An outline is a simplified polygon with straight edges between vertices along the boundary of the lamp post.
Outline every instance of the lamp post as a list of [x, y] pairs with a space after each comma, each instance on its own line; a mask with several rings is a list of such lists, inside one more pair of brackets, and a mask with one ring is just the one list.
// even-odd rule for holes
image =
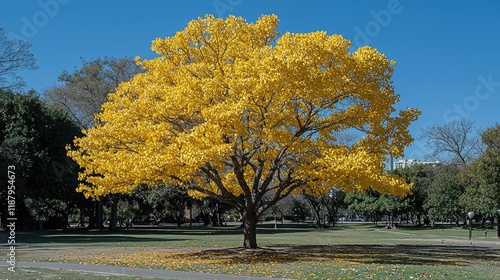
[[469, 218], [469, 240], [471, 240], [472, 234], [472, 219], [474, 215], [475, 214], [471, 211], [467, 213], [467, 217]]

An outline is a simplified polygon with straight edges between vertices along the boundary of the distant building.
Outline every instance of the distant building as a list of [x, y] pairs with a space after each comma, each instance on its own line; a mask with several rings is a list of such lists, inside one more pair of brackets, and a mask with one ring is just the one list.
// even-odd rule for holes
[[421, 161], [417, 159], [404, 159], [393, 163], [393, 169], [409, 167], [418, 164], [438, 164], [441, 162], [439, 161], [431, 162], [427, 162]]

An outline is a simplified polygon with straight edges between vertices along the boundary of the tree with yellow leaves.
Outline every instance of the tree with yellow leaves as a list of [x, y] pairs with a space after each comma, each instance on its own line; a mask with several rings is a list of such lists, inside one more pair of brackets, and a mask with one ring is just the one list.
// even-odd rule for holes
[[[272, 15], [260, 17], [255, 23], [247, 23], [243, 18], [230, 16], [224, 20], [210, 16], [191, 21], [185, 29], [170, 37], [153, 41], [151, 49], [160, 55], [152, 60], [136, 60], [146, 70], [119, 86], [97, 116], [94, 127], [84, 131], [84, 137], [75, 140], [75, 148], [68, 153], [82, 166], [80, 191], [92, 197], [128, 192], [141, 185], [177, 184], [187, 188], [191, 196], [197, 198], [209, 196], [232, 206], [240, 212], [244, 224], [244, 248], [257, 248], [256, 225], [263, 212], [293, 192], [323, 195], [334, 186], [347, 190], [372, 188], [380, 192], [405, 195], [410, 187], [402, 179], [384, 173], [384, 160], [387, 154], [397, 157], [403, 156], [403, 149], [413, 141], [407, 126], [419, 116], [419, 110], [407, 109], [395, 113], [394, 105], [399, 99], [392, 86], [391, 77], [395, 63], [373, 48], [364, 47], [349, 53], [350, 42], [338, 35], [328, 35], [324, 32], [277, 35], [278, 18]], [[348, 145], [339, 140], [345, 131], [360, 136], [353, 144]]]

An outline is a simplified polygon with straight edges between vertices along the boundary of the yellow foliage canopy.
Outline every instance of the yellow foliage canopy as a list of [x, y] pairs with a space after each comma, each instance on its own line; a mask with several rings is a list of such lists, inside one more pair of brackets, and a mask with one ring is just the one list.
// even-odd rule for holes
[[[83, 182], [79, 190], [94, 197], [127, 192], [142, 184], [183, 183], [194, 197], [213, 196], [242, 210], [256, 205], [266, 197], [269, 205], [294, 191], [325, 194], [333, 185], [345, 190], [372, 188], [382, 192], [403, 195], [410, 189], [405, 180], [384, 173], [383, 162], [388, 153], [398, 158], [403, 155], [403, 150], [413, 140], [408, 131], [408, 125], [418, 117], [419, 110], [409, 109], [396, 112], [394, 106], [400, 97], [394, 91], [391, 80], [394, 63], [373, 48], [364, 47], [349, 53], [350, 42], [338, 35], [327, 35], [324, 31], [301, 34], [286, 33], [278, 38], [278, 17], [264, 15], [254, 23], [248, 23], [242, 18], [231, 16], [224, 20], [208, 16], [191, 21], [185, 29], [168, 38], [153, 40], [152, 49], [160, 55], [152, 60], [136, 59], [145, 71], [117, 88], [96, 118], [96, 125], [75, 141], [75, 148], [68, 153], [84, 168], [79, 177]], [[358, 136], [355, 143], [345, 143], [338, 138], [347, 131]]]

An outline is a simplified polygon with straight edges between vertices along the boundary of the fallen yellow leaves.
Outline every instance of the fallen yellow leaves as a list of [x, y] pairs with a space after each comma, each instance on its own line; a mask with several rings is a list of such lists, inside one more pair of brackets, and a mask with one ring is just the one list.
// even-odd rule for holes
[[[433, 251], [421, 250], [417, 247], [409, 248], [394, 246], [303, 246], [263, 248], [255, 250], [249, 250], [238, 248], [225, 248], [221, 249], [207, 248], [188, 249], [184, 248], [175, 249], [138, 247], [100, 248], [93, 247], [79, 248], [66, 248], [55, 252], [54, 256], [47, 260], [54, 262], [60, 262], [150, 268], [236, 275], [248, 275], [268, 277], [280, 277], [298, 279], [385, 279], [401, 278], [426, 279], [446, 276], [453, 272], [463, 275], [474, 275], [467, 269], [480, 263], [485, 272], [491, 271], [497, 264], [494, 250], [470, 255], [468, 249], [444, 248]], [[483, 279], [489, 279], [482, 274]]]
[[[39, 234], [23, 233], [23, 241], [30, 245], [21, 249], [18, 256], [24, 261], [32, 261], [92, 264], [102, 264], [127, 267], [168, 269], [172, 270], [295, 279], [407, 279], [439, 279], [443, 276], [447, 279], [497, 279], [500, 272], [500, 244], [496, 239], [476, 240], [474, 246], [470, 246], [467, 239], [457, 237], [464, 230], [425, 230], [421, 229], [409, 230], [385, 230], [366, 225], [352, 226], [344, 224], [343, 228], [339, 227], [329, 230], [320, 230], [292, 228], [288, 229], [281, 228], [277, 230], [264, 229], [261, 238], [264, 247], [254, 250], [239, 248], [239, 229], [197, 228], [190, 229], [126, 230], [116, 233], [98, 232], [78, 233], [74, 232], [51, 234], [47, 232]], [[74, 241], [80, 246], [68, 246]], [[447, 238], [445, 244], [442, 243], [443, 238]]]

